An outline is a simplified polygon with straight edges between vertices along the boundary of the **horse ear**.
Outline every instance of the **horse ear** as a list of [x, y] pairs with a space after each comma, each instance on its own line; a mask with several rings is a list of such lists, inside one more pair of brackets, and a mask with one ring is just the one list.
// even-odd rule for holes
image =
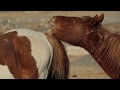
[[104, 18], [104, 14], [102, 13], [98, 18], [99, 23], [101, 23], [102, 22]]
[[89, 26], [93, 26], [97, 24], [98, 22], [98, 15], [95, 15], [92, 19], [91, 21], [90, 19]]

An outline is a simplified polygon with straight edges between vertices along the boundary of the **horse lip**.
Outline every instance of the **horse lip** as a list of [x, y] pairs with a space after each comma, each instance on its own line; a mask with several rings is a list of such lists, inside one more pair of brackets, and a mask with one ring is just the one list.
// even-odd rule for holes
[[48, 20], [49, 25], [49, 28], [55, 28], [56, 24], [55, 26], [55, 16], [51, 17], [53, 18], [49, 17], [51, 18]]

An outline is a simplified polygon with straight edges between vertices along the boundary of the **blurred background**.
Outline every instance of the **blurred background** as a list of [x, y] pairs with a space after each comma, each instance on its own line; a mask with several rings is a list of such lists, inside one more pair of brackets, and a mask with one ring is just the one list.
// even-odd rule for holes
[[[25, 28], [34, 30], [42, 32], [46, 32], [48, 28], [48, 24], [47, 22], [49, 19], [49, 17], [60, 15], [67, 16], [75, 16], [79, 17], [84, 16], [90, 16], [101, 15], [103, 12], [104, 14], [104, 20], [102, 24], [103, 24], [103, 27], [109, 30], [119, 31], [120, 29], [120, 11], [0, 11], [0, 33], [2, 33], [8, 30], [12, 29], [21, 28]], [[82, 48], [73, 46], [68, 44], [64, 42], [62, 43], [65, 45], [70, 62], [70, 79], [110, 79], [109, 77], [96, 62], [90, 55], [89, 53]]]

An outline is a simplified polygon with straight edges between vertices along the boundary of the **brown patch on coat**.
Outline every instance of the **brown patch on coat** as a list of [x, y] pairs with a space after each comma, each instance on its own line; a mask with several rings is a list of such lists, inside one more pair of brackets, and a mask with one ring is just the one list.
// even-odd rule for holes
[[24, 36], [18, 36], [16, 31], [12, 32], [11, 32], [0, 35], [0, 64], [3, 65], [7, 65], [14, 78], [19, 79], [37, 79], [38, 77], [38, 71], [35, 60], [31, 54], [31, 44], [28, 38]]

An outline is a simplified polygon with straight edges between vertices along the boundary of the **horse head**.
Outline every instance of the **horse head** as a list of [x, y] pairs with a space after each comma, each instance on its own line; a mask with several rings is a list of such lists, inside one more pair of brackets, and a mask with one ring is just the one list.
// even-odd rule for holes
[[87, 16], [79, 17], [75, 17], [59, 16], [55, 16], [52, 18], [52, 22], [54, 25], [54, 29], [52, 30], [52, 34], [59, 38], [59, 39], [69, 43], [76, 46], [82, 46], [80, 47], [84, 46], [84, 42], [86, 39], [87, 38], [93, 38], [93, 33], [95, 32], [94, 30], [98, 31], [95, 29], [98, 28], [100, 25], [101, 27], [101, 24], [104, 18], [104, 14], [99, 15], [101, 16], [96, 15], [93, 17]]

